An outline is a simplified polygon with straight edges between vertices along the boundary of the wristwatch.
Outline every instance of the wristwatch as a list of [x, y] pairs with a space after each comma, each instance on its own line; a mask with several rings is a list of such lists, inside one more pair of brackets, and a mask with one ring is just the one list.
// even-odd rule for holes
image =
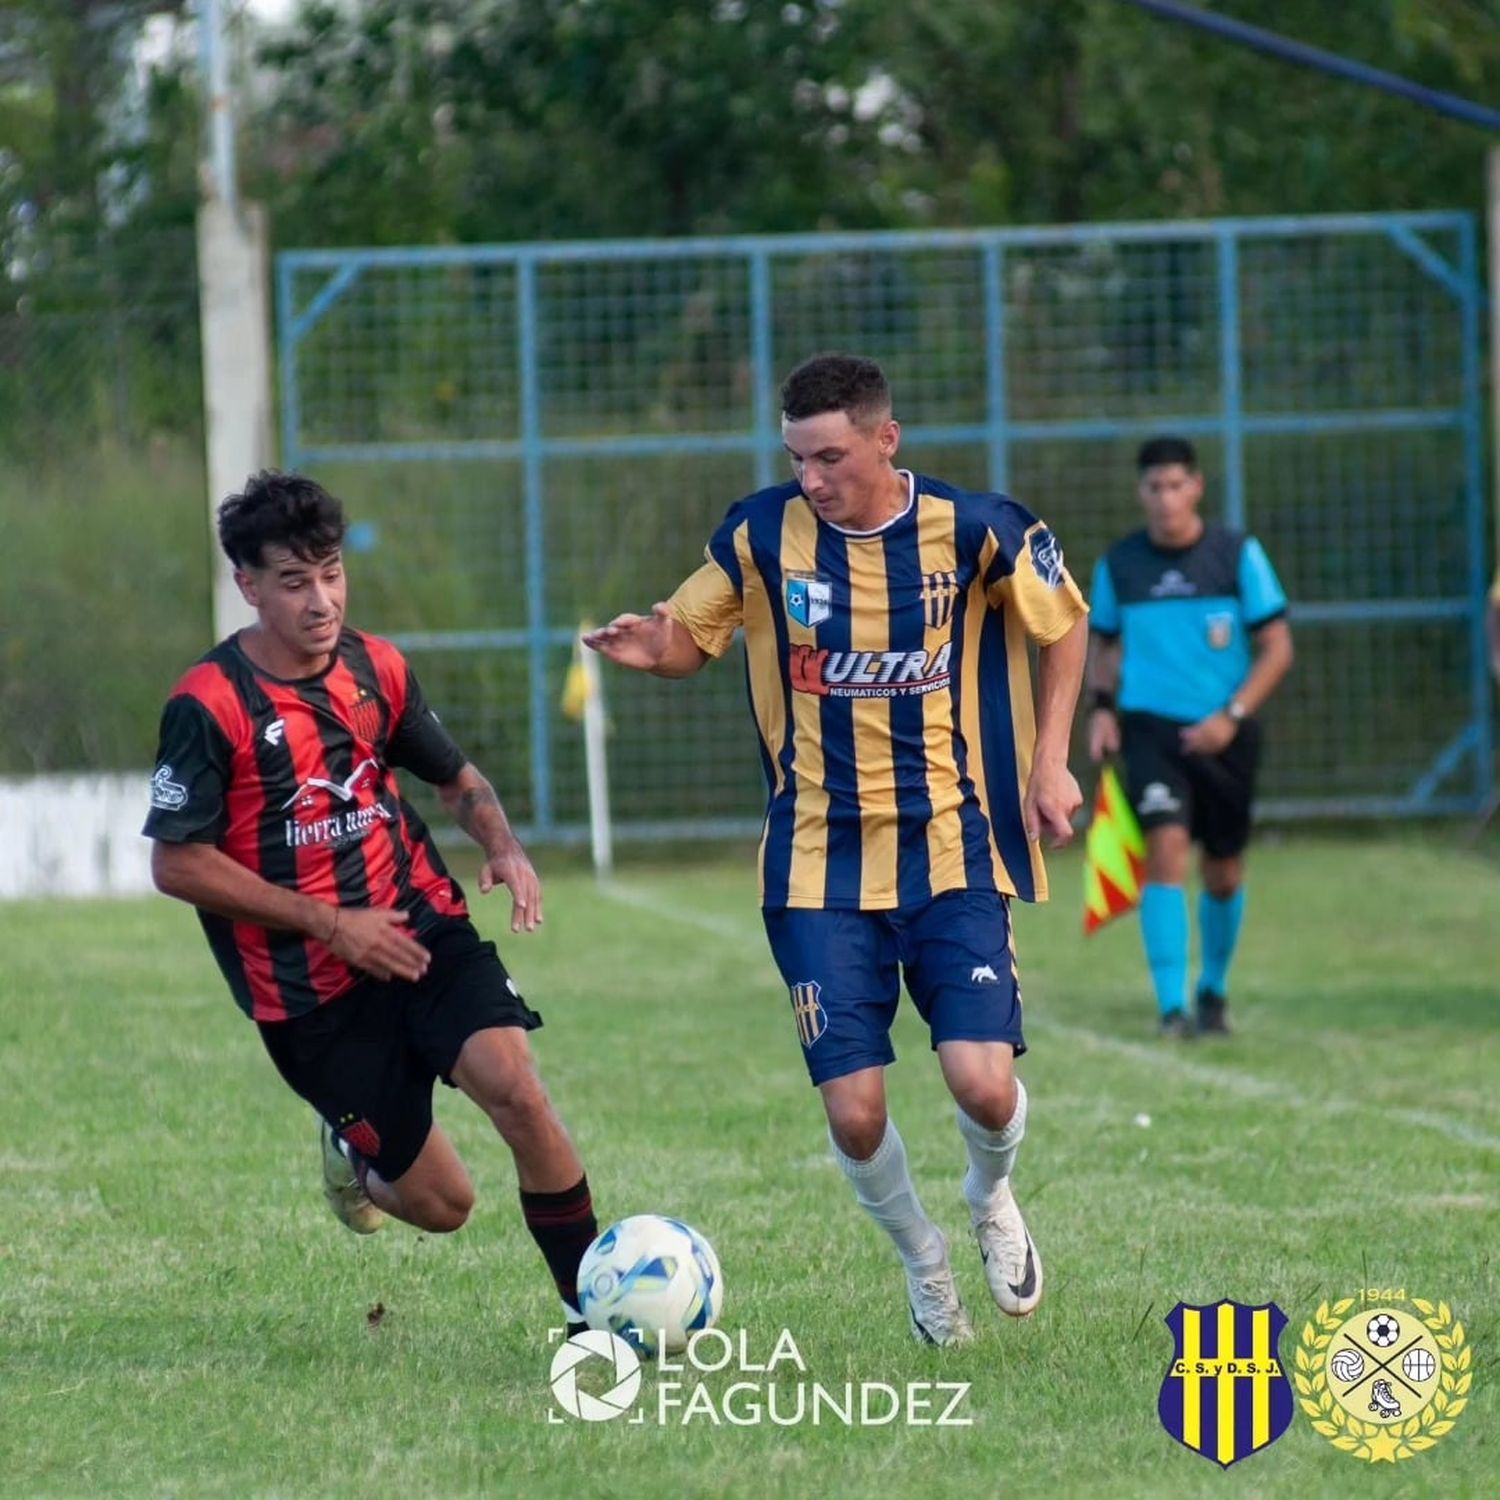
[[1232, 721], [1238, 725], [1246, 718], [1248, 712], [1244, 703], [1237, 697], [1233, 697], [1227, 705], [1225, 711]]

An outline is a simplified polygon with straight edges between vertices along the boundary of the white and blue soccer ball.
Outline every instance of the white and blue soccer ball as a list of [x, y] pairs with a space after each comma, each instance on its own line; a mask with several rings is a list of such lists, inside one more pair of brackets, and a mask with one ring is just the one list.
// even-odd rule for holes
[[723, 1277], [716, 1254], [706, 1238], [682, 1221], [652, 1213], [627, 1217], [604, 1230], [587, 1249], [579, 1267], [578, 1290], [580, 1313], [591, 1328], [612, 1332], [646, 1356], [683, 1350], [693, 1334], [714, 1325], [723, 1306]]

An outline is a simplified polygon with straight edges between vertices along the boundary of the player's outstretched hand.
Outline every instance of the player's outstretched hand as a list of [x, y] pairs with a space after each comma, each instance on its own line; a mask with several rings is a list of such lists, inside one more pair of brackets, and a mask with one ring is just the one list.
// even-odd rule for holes
[[539, 877], [519, 842], [512, 840], [506, 847], [488, 858], [479, 873], [479, 890], [486, 895], [498, 885], [509, 887], [513, 904], [511, 923], [512, 932], [533, 932], [543, 921], [541, 889]]
[[622, 614], [603, 626], [582, 636], [584, 644], [618, 665], [649, 671], [660, 663], [670, 644], [673, 619], [669, 606], [664, 602], [656, 602], [650, 615]]
[[414, 982], [424, 977], [430, 962], [430, 953], [418, 940], [404, 929], [409, 917], [404, 911], [382, 908], [338, 908], [336, 927], [325, 945], [349, 965], [382, 980], [394, 978]]
[[1034, 766], [1023, 800], [1023, 818], [1028, 840], [1039, 840], [1045, 835], [1050, 836], [1050, 847], [1059, 848], [1070, 842], [1074, 835], [1072, 819], [1082, 804], [1082, 794], [1077, 782], [1066, 766], [1039, 762]]
[[1090, 716], [1088, 733], [1090, 760], [1097, 764], [1119, 752], [1121, 744], [1120, 728], [1116, 715], [1107, 708], [1093, 710]]

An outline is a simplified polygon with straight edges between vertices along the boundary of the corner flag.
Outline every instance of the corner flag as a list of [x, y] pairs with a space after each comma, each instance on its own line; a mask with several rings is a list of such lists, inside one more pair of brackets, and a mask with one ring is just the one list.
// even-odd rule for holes
[[1084, 932], [1087, 936], [1116, 917], [1127, 913], [1139, 904], [1145, 867], [1146, 845], [1142, 831], [1113, 766], [1106, 766], [1100, 776], [1087, 838], [1084, 877]]
[[[583, 647], [580, 640], [575, 640], [573, 658], [565, 677], [561, 698], [561, 710], [566, 717], [576, 722], [583, 721], [586, 707], [592, 695], [591, 679], [583, 661]], [[586, 621], [579, 626], [579, 637], [593, 627]]]

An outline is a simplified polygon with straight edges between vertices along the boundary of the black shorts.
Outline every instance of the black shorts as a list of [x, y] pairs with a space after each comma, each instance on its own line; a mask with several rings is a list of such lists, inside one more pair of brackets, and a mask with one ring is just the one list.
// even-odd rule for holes
[[1240, 854], [1249, 843], [1252, 805], [1260, 756], [1260, 727], [1247, 718], [1229, 745], [1217, 755], [1187, 754], [1179, 747], [1183, 723], [1146, 713], [1126, 712], [1121, 716], [1122, 754], [1126, 770], [1127, 792], [1143, 830], [1174, 824], [1188, 827], [1191, 837], [1213, 858], [1229, 858]]
[[340, 997], [296, 1018], [257, 1025], [265, 1047], [286, 1082], [364, 1155], [384, 1180], [393, 1181], [409, 1169], [425, 1143], [432, 1124], [432, 1088], [437, 1077], [452, 1087], [451, 1071], [467, 1038], [489, 1027], [538, 1028], [543, 1020], [522, 1001], [492, 942], [482, 941], [470, 921], [449, 920], [419, 936], [432, 955], [428, 972], [418, 983], [367, 978]]

